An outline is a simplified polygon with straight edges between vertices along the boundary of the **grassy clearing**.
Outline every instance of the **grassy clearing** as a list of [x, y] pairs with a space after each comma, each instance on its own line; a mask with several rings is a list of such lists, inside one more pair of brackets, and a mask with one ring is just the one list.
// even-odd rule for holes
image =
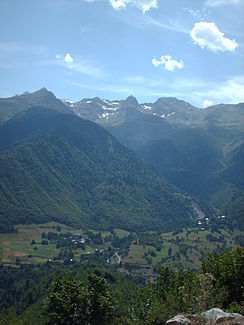
[[144, 257], [143, 257], [145, 250], [143, 247], [143, 246], [132, 244], [130, 247], [129, 251], [128, 256], [126, 256], [123, 260], [123, 262], [127, 263], [136, 264], [144, 265], [147, 264], [147, 263]]
[[[56, 244], [49, 241], [48, 245], [42, 245], [42, 234], [44, 233], [53, 232], [58, 234], [63, 233], [79, 234], [82, 235], [83, 233], [82, 229], [77, 229], [55, 222], [48, 222], [50, 223], [43, 224], [17, 225], [15, 233], [4, 233], [0, 234], [0, 261], [5, 264], [15, 265], [17, 261], [23, 263], [32, 264], [43, 263], [49, 260], [51, 260], [58, 256], [61, 250], [56, 248]], [[88, 244], [85, 245], [85, 250], [79, 249], [74, 249], [74, 256], [75, 260], [79, 261], [81, 255], [88, 254], [94, 254], [95, 248]], [[110, 232], [102, 232], [102, 237], [111, 234]], [[31, 244], [34, 239], [35, 243]], [[57, 227], [59, 227], [59, 231], [57, 231]]]
[[[61, 232], [75, 232], [76, 230], [61, 224], [52, 222], [45, 224], [41, 224], [19, 225], [15, 227], [17, 232], [13, 233], [8, 233], [0, 234], [0, 259], [2, 263], [9, 264], [15, 264], [17, 259], [22, 263], [43, 263], [50, 259], [52, 259], [58, 255], [60, 249], [56, 249], [56, 245], [49, 242], [48, 245], [41, 245], [42, 237], [42, 233], [54, 232], [59, 233], [57, 230], [57, 226], [61, 227]], [[31, 245], [32, 240], [34, 240], [36, 244]]]
[[125, 230], [117, 228], [115, 228], [114, 231], [117, 237], [121, 238], [120, 239], [128, 236], [129, 234], [129, 232]]

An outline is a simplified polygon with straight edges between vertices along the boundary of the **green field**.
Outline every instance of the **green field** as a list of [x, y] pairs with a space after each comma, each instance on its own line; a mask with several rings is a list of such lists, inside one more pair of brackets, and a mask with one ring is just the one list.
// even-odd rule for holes
[[[238, 237], [243, 237], [243, 233], [237, 230], [233, 232], [222, 230], [212, 233], [208, 230], [202, 230], [195, 228], [190, 228], [177, 233], [170, 232], [159, 234], [154, 233], [134, 234], [134, 239], [128, 247], [127, 254], [122, 254], [120, 270], [129, 265], [131, 269], [141, 267], [144, 273], [145, 267], [151, 270], [160, 264], [165, 263], [171, 264], [177, 267], [192, 268], [199, 269], [203, 260], [209, 252], [219, 252], [225, 250], [231, 250], [238, 246]], [[122, 240], [127, 238], [130, 233], [122, 229], [116, 229], [112, 232], [106, 231], [101, 232], [102, 243], [96, 244], [88, 238], [84, 248], [72, 246], [58, 248], [55, 241], [49, 240], [47, 245], [42, 244], [42, 234], [52, 232], [58, 235], [62, 234], [72, 238], [76, 236], [83, 236], [84, 231], [53, 222], [44, 224], [18, 225], [15, 233], [0, 233], [0, 261], [5, 265], [14, 265], [22, 263], [32, 264], [43, 263], [49, 260], [63, 262], [65, 257], [61, 258], [58, 255], [66, 250], [71, 251], [73, 255], [72, 260], [79, 262], [82, 255], [93, 256], [96, 250], [107, 253], [109, 249], [114, 249], [114, 255], [116, 251], [120, 254], [119, 247], [113, 248], [113, 235]], [[107, 264], [107, 254], [101, 256]], [[116, 258], [111, 257], [112, 264], [116, 263]], [[144, 242], [140, 242], [140, 238], [144, 238]], [[93, 235], [99, 232], [91, 231]], [[74, 239], [69, 241], [76, 241]], [[155, 243], [153, 242], [155, 237]]]
[[[22, 263], [43, 263], [50, 259], [52, 259], [58, 255], [60, 249], [56, 249], [56, 245], [49, 242], [48, 245], [42, 245], [42, 233], [44, 232], [48, 233], [50, 231], [57, 233], [59, 232], [55, 230], [58, 226], [62, 227], [60, 233], [75, 232], [80, 232], [74, 229], [58, 223], [50, 222], [51, 223], [36, 225], [37, 224], [25, 225], [20, 225], [16, 226], [16, 233], [4, 233], [0, 234], [0, 261], [4, 264], [15, 264], [17, 259]], [[32, 240], [36, 241], [34, 245], [31, 244]]]
[[117, 228], [115, 229], [114, 230], [114, 231], [117, 237], [118, 236], [119, 238], [123, 238], [129, 235], [129, 232], [125, 230]]
[[[167, 263], [186, 268], [191, 267], [198, 269], [201, 267], [202, 260], [206, 257], [209, 252], [219, 252], [225, 250], [234, 250], [238, 245], [238, 236], [243, 236], [243, 233], [237, 230], [233, 233], [225, 230], [220, 230], [212, 234], [210, 231], [206, 230], [203, 231], [196, 228], [192, 229], [185, 229], [181, 232], [174, 234], [171, 232], [161, 234], [162, 242], [161, 249], [157, 251], [155, 247], [148, 245], [136, 245], [132, 244], [129, 250], [128, 256], [122, 259], [122, 262], [133, 264], [145, 265], [148, 264], [154, 267], [161, 263]], [[149, 255], [151, 251], [154, 255]], [[213, 236], [212, 241], [209, 237]], [[147, 255], [150, 258], [146, 258]], [[171, 254], [169, 251], [170, 248]]]

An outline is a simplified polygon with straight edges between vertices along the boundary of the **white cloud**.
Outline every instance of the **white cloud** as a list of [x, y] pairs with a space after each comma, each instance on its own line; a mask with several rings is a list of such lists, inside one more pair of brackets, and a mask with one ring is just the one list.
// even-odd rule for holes
[[163, 65], [165, 69], [169, 71], [173, 71], [177, 68], [178, 69], [182, 69], [184, 65], [183, 61], [177, 61], [174, 59], [169, 55], [165, 55], [161, 56], [160, 60], [155, 59], [157, 58], [152, 59], [152, 64], [156, 67], [160, 66], [158, 65]]
[[213, 105], [213, 101], [206, 99], [205, 101], [204, 99], [203, 106], [204, 107], [208, 107]]
[[113, 8], [118, 10], [119, 9], [125, 8], [127, 4], [127, 1], [125, 0], [110, 0], [110, 2]]
[[213, 7], [221, 6], [222, 5], [237, 5], [243, 3], [243, 0], [207, 0], [206, 2], [206, 6]]
[[195, 23], [193, 28], [190, 33], [191, 36], [195, 44], [199, 45], [200, 47], [204, 49], [205, 47], [209, 49], [214, 52], [221, 51], [234, 51], [236, 47], [238, 47], [237, 41], [224, 37], [224, 33], [222, 33], [214, 23], [202, 22], [198, 22], [200, 23]]
[[67, 53], [64, 58], [64, 61], [68, 64], [72, 64], [74, 60], [73, 59], [69, 53]]
[[100, 67], [95, 67], [90, 63], [80, 58], [75, 58], [75, 59], [68, 53], [63, 57], [59, 54], [56, 55], [57, 62], [60, 66], [64, 67], [70, 71], [76, 72], [85, 75], [95, 77], [100, 77], [104, 75]]
[[143, 11], [143, 13], [144, 13], [153, 8], [158, 8], [158, 1], [156, 0], [110, 0], [110, 2], [113, 8], [117, 10], [122, 9], [127, 7], [127, 5], [131, 5], [136, 7]]

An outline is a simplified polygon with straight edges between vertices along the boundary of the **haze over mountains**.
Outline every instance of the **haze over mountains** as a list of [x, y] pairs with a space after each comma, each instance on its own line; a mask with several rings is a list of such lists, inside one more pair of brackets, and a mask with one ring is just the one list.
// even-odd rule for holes
[[[175, 98], [162, 98], [154, 103], [139, 104], [132, 95], [125, 100], [108, 101], [100, 98], [84, 99], [76, 103], [60, 100], [44, 88], [36, 92], [0, 100], [0, 115], [2, 124], [0, 128], [1, 170], [1, 218], [2, 230], [6, 230], [9, 224], [24, 222], [41, 222], [53, 219], [79, 226], [93, 227], [98, 229], [118, 226], [125, 229], [171, 229], [178, 228], [209, 214], [214, 214], [208, 204], [227, 212], [242, 228], [243, 224], [242, 218], [244, 190], [242, 166], [243, 162], [244, 104], [232, 105], [219, 105], [203, 109], [197, 108]], [[190, 196], [203, 200], [205, 204], [191, 198]], [[134, 150], [140, 158], [129, 149]], [[110, 133], [100, 127], [105, 127]], [[169, 184], [177, 186], [180, 190]]]

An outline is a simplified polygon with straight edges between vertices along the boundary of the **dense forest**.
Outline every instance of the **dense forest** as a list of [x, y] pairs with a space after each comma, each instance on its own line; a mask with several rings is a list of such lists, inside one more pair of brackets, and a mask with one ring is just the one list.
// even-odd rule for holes
[[155, 230], [159, 229], [170, 230], [179, 229], [195, 221], [198, 217], [196, 210], [208, 216], [215, 210], [205, 203], [195, 200], [181, 192], [161, 178], [150, 166], [145, 163], [130, 150], [121, 145], [113, 136], [104, 129], [94, 123], [75, 116], [40, 107], [35, 107], [25, 112], [22, 112], [0, 126], [0, 221], [0, 232], [13, 230], [14, 224], [25, 223], [40, 223], [50, 221], [59, 221], [69, 225], [91, 229], [110, 229], [114, 226], [129, 230]]

